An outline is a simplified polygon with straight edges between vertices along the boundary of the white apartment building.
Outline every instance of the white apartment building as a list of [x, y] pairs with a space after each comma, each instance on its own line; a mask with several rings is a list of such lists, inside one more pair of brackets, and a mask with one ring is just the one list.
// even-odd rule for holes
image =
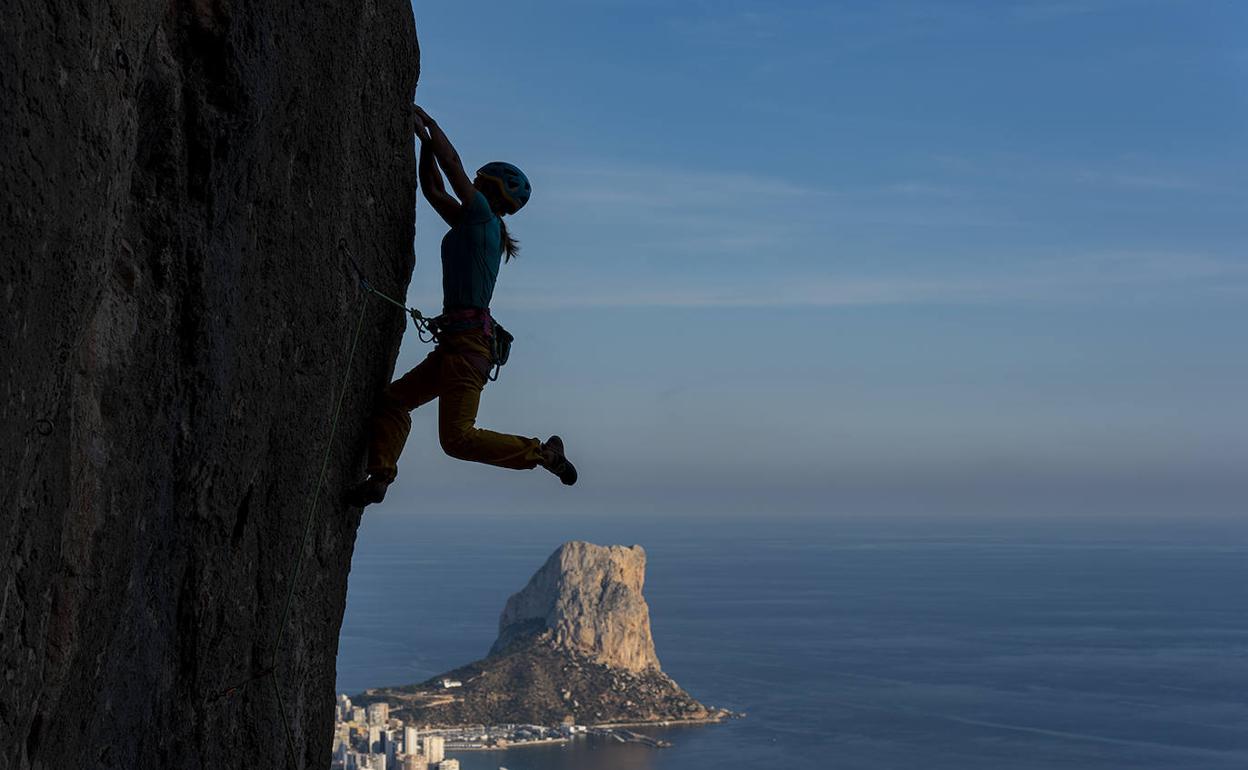
[[443, 761], [445, 741], [443, 737], [439, 736], [425, 736], [423, 740], [423, 753], [427, 762], [432, 765], [436, 765]]

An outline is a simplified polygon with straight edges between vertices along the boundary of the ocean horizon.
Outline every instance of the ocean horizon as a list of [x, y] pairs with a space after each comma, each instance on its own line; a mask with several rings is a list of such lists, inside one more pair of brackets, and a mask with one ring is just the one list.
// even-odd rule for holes
[[338, 656], [338, 691], [354, 695], [369, 687], [415, 683], [486, 655], [504, 603], [563, 541], [575, 539], [646, 547], [648, 558], [646, 589], [657, 652], [665, 671], [703, 703], [746, 713], [746, 718], [713, 725], [646, 729], [674, 743], [668, 750], [582, 739], [565, 747], [523, 747], [500, 752], [455, 752], [464, 770], [685, 769], [781, 767], [805, 768], [1243, 768], [1248, 759], [1248, 526], [1224, 519], [1091, 518], [926, 520], [917, 518], [735, 517], [722, 519], [654, 516], [522, 519], [497, 516], [425, 517], [382, 508], [365, 516], [357, 541]]

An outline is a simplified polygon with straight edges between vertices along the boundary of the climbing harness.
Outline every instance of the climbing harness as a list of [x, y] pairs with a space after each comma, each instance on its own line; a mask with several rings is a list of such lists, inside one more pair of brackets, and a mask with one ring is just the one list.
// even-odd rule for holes
[[493, 373], [487, 376], [492, 381], [497, 381], [502, 366], [506, 364], [509, 358], [511, 347], [514, 337], [504, 328], [500, 324], [494, 323], [494, 334], [492, 338], [492, 356], [494, 368]]
[[350, 252], [345, 239], [340, 239], [338, 247], [345, 255], [356, 274], [359, 283], [364, 290], [379, 297], [384, 301], [402, 310], [410, 316], [417, 329], [419, 339], [425, 343], [441, 343], [442, 336], [470, 330], [480, 327], [490, 341], [491, 356], [485, 369], [485, 375], [489, 381], [497, 381], [502, 367], [507, 363], [514, 337], [492, 317], [489, 311], [476, 308], [447, 311], [436, 317], [426, 317], [416, 308], [407, 306], [374, 287], [363, 274]]

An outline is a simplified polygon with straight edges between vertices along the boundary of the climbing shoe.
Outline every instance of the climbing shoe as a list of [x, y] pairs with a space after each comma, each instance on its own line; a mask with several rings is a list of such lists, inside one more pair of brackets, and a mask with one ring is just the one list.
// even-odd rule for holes
[[556, 435], [549, 438], [541, 447], [541, 451], [543, 458], [543, 466], [559, 478], [562, 483], [570, 486], [576, 483], [578, 476], [575, 466], [566, 457], [562, 439]]
[[348, 505], [362, 508], [370, 504], [383, 502], [389, 483], [376, 477], [369, 477], [349, 489], [344, 496], [344, 500]]

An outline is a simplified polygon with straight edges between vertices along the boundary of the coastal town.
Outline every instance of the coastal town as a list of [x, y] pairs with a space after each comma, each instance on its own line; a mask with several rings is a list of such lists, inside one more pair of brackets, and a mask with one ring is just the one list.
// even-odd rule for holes
[[517, 747], [565, 743], [579, 737], [601, 737], [621, 743], [638, 743], [657, 748], [667, 748], [671, 743], [619, 727], [572, 725], [547, 726], [526, 724], [476, 725], [422, 730], [392, 715], [387, 702], [374, 702], [364, 706], [356, 706], [346, 694], [337, 697], [331, 770], [459, 770], [459, 760], [445, 755], [449, 751], [497, 750]]
[[559, 546], [520, 591], [509, 598], [499, 618], [499, 635], [485, 657], [419, 683], [364, 689], [352, 698], [337, 696], [332, 770], [456, 770], [464, 753], [585, 742], [587, 748], [627, 743], [661, 750], [672, 744], [650, 732], [676, 726], [715, 723], [745, 715], [699, 702], [661, 669], [650, 631], [649, 609], [642, 594], [646, 557], [642, 546], [605, 546], [571, 540]]

